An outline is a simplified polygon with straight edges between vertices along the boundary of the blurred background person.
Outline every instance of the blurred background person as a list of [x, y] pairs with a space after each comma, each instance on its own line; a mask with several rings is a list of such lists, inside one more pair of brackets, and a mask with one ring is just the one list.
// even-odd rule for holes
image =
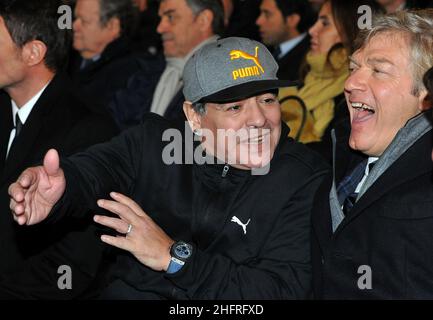
[[262, 0], [260, 7], [260, 15], [256, 21], [256, 23], [259, 27], [262, 42], [273, 49], [273, 54], [279, 65], [278, 78], [288, 80], [298, 80], [300, 66], [310, 46], [310, 38], [307, 31], [314, 23], [316, 16], [311, 6], [307, 0], [293, 0], [289, 1], [281, 0]]
[[224, 24], [226, 28], [229, 25], [231, 17], [233, 13], [234, 9], [234, 0], [223, 0], [224, 14]]
[[306, 57], [306, 64], [301, 72], [304, 76], [302, 86], [297, 88], [288, 88], [280, 90], [280, 100], [282, 104], [283, 119], [291, 129], [290, 136], [304, 143], [320, 141], [325, 131], [334, 117], [334, 108], [343, 98], [344, 83], [349, 74], [348, 65], [348, 57], [352, 50], [353, 43], [358, 32], [358, 7], [362, 5], [369, 5], [375, 13], [381, 8], [374, 0], [356, 0], [352, 1], [338, 0], [328, 0], [323, 4], [316, 22], [310, 29], [311, 43], [310, 49]]
[[136, 29], [131, 41], [131, 47], [133, 51], [144, 52], [142, 53], [153, 55], [162, 54], [162, 43], [161, 39], [159, 35], [156, 31], [156, 28], [159, 22], [158, 16], [158, 12], [159, 0], [134, 0], [140, 13], [138, 26]]
[[75, 19], [73, 25], [73, 47], [77, 52], [71, 62], [70, 73], [77, 88], [84, 98], [101, 111], [107, 113], [108, 102], [113, 98], [114, 92], [126, 86], [128, 78], [140, 69], [139, 59], [132, 53], [130, 41], [138, 22], [138, 10], [131, 0], [77, 0], [75, 8]]
[[308, 0], [315, 11], [316, 12], [318, 13], [319, 12], [321, 7], [325, 1], [326, 0]]
[[[260, 6], [261, 0], [231, 0], [233, 7], [233, 11], [230, 17], [229, 22], [223, 35], [224, 37], [237, 36], [245, 37], [256, 40], [260, 41], [260, 37], [258, 27], [255, 22], [260, 13]], [[229, 9], [231, 4], [227, 3], [226, 2], [225, 7]]]
[[142, 12], [148, 9], [148, 4], [149, 0], [134, 0], [135, 3], [140, 12]]
[[116, 92], [110, 104], [109, 108], [120, 128], [125, 129], [140, 123], [144, 115], [150, 112], [156, 113], [170, 120], [184, 122], [183, 105], [184, 97], [182, 91], [183, 86], [182, 73], [187, 60], [192, 56], [194, 52], [207, 43], [214, 41], [224, 32], [224, 12], [222, 0], [161, 0], [159, 7], [160, 22], [156, 31], [162, 36], [164, 56], [159, 61], [152, 60], [144, 61], [145, 67], [131, 77], [126, 88]]

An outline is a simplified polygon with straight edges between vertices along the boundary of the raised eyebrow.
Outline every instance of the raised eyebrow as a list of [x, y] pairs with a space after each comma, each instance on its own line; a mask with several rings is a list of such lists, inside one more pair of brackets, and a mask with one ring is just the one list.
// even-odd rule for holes
[[276, 97], [279, 95], [274, 93], [274, 92], [265, 92], [261, 94], [257, 97], [260, 97], [268, 95], [272, 95], [272, 96]]
[[368, 64], [376, 63], [377, 64], [388, 64], [394, 66], [396, 65], [391, 61], [385, 58], [368, 58], [367, 61]]
[[174, 9], [170, 9], [161, 13], [161, 16], [164, 16], [169, 15], [175, 13], [175, 10]]

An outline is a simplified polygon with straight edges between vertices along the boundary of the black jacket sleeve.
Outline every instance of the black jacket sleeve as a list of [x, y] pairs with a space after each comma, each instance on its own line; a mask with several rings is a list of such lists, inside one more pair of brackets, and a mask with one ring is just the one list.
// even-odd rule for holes
[[84, 152], [80, 153], [68, 158], [62, 158], [61, 162], [61, 166], [64, 171], [67, 186], [63, 197], [53, 211], [54, 219], [58, 219], [62, 216], [71, 214], [77, 217], [86, 212], [82, 210], [75, 210], [72, 208], [81, 207], [89, 208], [94, 210], [98, 208], [96, 201], [103, 198], [108, 199], [110, 192], [114, 191], [127, 194], [134, 188], [134, 182], [137, 176], [137, 173], [141, 166], [140, 161], [141, 157], [135, 155], [142, 153], [142, 145], [139, 140], [142, 139], [140, 127], [134, 129], [128, 130], [124, 133], [114, 138], [109, 142], [93, 146]]

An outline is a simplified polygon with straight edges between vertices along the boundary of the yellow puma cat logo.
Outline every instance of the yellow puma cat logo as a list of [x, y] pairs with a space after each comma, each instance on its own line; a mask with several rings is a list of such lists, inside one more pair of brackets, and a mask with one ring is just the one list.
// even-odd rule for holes
[[231, 60], [239, 59], [242, 58], [248, 60], [252, 60], [255, 64], [257, 66], [252, 67], [248, 67], [240, 69], [233, 71], [232, 75], [234, 80], [238, 78], [243, 78], [251, 76], [258, 76], [260, 75], [259, 68], [263, 74], [264, 70], [258, 59], [258, 51], [259, 47], [257, 46], [256, 45], [255, 52], [255, 56], [253, 56], [247, 53], [240, 50], [233, 50], [230, 52], [230, 56]]
[[258, 59], [258, 46], [256, 46], [255, 51], [255, 56], [253, 56], [249, 54], [239, 50], [233, 50], [230, 52], [231, 60], [233, 60], [241, 58], [248, 60], [253, 60], [255, 64], [259, 67], [263, 74], [264, 72], [264, 70], [260, 63]]

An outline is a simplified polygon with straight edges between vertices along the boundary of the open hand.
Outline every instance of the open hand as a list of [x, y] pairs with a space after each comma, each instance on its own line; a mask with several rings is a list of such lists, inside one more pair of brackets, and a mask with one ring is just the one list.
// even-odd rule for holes
[[113, 236], [105, 235], [101, 236], [101, 240], [106, 243], [121, 249], [126, 250], [133, 254], [141, 263], [157, 271], [166, 271], [168, 267], [171, 257], [169, 252], [171, 246], [174, 242], [140, 207], [136, 202], [124, 195], [113, 192], [109, 195], [115, 200], [98, 200], [98, 206], [116, 214], [120, 218], [115, 218], [97, 215], [93, 218], [95, 222], [113, 229], [122, 234], [126, 234], [126, 236]]

